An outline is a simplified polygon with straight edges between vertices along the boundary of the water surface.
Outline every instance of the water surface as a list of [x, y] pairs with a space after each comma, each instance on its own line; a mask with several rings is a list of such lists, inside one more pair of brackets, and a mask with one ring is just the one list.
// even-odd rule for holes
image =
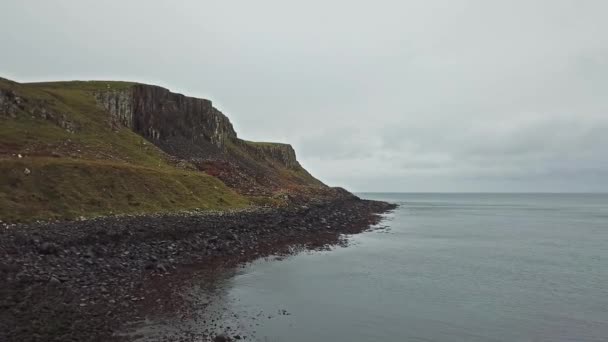
[[215, 296], [223, 325], [236, 329], [249, 340], [264, 341], [608, 341], [608, 194], [361, 194], [362, 197], [391, 201], [401, 206], [382, 223], [386, 228], [353, 236], [351, 246], [324, 252], [304, 253], [279, 261], [260, 261], [250, 264], [224, 280]]

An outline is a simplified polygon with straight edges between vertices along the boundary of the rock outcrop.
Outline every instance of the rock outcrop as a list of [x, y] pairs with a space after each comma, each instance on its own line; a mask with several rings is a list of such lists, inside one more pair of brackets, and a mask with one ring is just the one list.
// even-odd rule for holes
[[[170, 155], [193, 163], [203, 170], [219, 178], [240, 192], [250, 195], [267, 195], [291, 184], [326, 187], [304, 170], [297, 160], [294, 149], [289, 144], [245, 141], [239, 138], [227, 116], [213, 106], [211, 101], [177, 94], [158, 86], [136, 84], [123, 89], [95, 91], [95, 97], [99, 105], [110, 113], [110, 122], [113, 128], [126, 127], [141, 135]], [[281, 169], [287, 170], [293, 174], [287, 179]]]
[[227, 140], [236, 139], [236, 133], [228, 118], [213, 106], [209, 100], [190, 97], [171, 92], [167, 89], [157, 86], [138, 84], [126, 89], [102, 91], [96, 93], [96, 99], [111, 115], [113, 123], [118, 123], [129, 128], [152, 141], [179, 139], [183, 139], [195, 145], [203, 141], [208, 142], [220, 149], [224, 148]]
[[18, 112], [22, 107], [21, 102], [22, 101], [14, 92], [7, 90], [0, 89], [0, 112], [13, 118], [15, 118]]
[[0, 78], [0, 116], [7, 116], [12, 119], [16, 118], [20, 115], [28, 115], [33, 118], [41, 118], [52, 122], [69, 132], [74, 133], [78, 128], [74, 122], [68, 118], [68, 115], [57, 110], [54, 106], [54, 101], [50, 99], [29, 98], [21, 96], [13, 90], [6, 86], [7, 83], [11, 87], [19, 87], [19, 84], [2, 78]]
[[295, 152], [292, 146], [288, 144], [276, 143], [251, 142], [243, 141], [242, 145], [246, 151], [258, 158], [265, 159], [280, 163], [283, 166], [289, 169], [294, 169], [296, 170], [301, 168], [301, 166], [297, 160]]
[[130, 89], [112, 90], [102, 91], [95, 94], [97, 102], [110, 113], [111, 117], [110, 121], [114, 129], [117, 128], [121, 125], [133, 129], [133, 91]]

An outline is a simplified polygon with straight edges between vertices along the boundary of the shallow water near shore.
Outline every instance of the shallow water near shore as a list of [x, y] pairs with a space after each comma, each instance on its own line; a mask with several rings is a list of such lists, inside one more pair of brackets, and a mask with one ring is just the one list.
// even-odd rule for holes
[[[378, 229], [350, 237], [350, 245], [326, 251], [301, 253], [281, 260], [260, 260], [228, 273], [211, 288], [193, 288], [191, 295], [202, 300], [200, 317], [213, 318], [216, 329], [249, 341], [539, 341], [605, 341], [608, 336], [608, 194], [358, 194], [364, 198], [391, 201], [401, 206], [387, 215]], [[199, 319], [162, 328], [180, 330], [203, 324]]]

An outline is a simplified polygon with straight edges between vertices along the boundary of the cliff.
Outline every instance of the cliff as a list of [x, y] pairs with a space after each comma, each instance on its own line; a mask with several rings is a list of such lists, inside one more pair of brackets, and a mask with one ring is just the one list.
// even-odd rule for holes
[[224, 147], [226, 140], [236, 138], [236, 134], [228, 118], [215, 108], [209, 100], [194, 98], [171, 92], [167, 89], [155, 86], [136, 84], [129, 88], [118, 90], [105, 90], [94, 92], [98, 103], [110, 113], [110, 120], [113, 125], [122, 125], [147, 138], [152, 141], [165, 141], [183, 139], [194, 145], [205, 145], [209, 143], [220, 149]]
[[164, 151], [171, 155], [194, 164], [201, 170], [214, 175], [239, 192], [250, 195], [268, 195], [286, 188], [293, 189], [292, 185], [324, 186], [305, 171], [297, 161], [294, 149], [289, 144], [260, 142], [252, 142], [239, 139], [228, 117], [213, 106], [211, 101], [177, 94], [158, 86], [136, 84], [123, 89], [104, 89], [94, 92], [96, 100], [110, 115], [110, 124], [115, 128], [123, 126], [144, 137]]
[[40, 218], [67, 218], [114, 213], [169, 211], [197, 208], [202, 209], [235, 208], [254, 204], [279, 205], [350, 196], [346, 191], [328, 187], [308, 173], [297, 160], [295, 150], [289, 144], [246, 141], [239, 139], [229, 119], [208, 100], [184, 96], [158, 86], [126, 82], [82, 81], [22, 84], [0, 78], [0, 171], [4, 174], [0, 186], [0, 220], [18, 220]]

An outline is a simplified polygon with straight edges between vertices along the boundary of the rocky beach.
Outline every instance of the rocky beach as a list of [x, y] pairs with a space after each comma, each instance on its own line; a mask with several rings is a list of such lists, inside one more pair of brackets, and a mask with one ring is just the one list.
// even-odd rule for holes
[[0, 264], [2, 275], [0, 290], [1, 306], [0, 341], [97, 341], [128, 340], [134, 338], [115, 334], [125, 322], [175, 311], [180, 306], [179, 289], [192, 273], [219, 272], [224, 268], [269, 255], [289, 253], [304, 248], [317, 248], [340, 243], [342, 234], [359, 233], [380, 220], [379, 214], [394, 208], [392, 204], [358, 199], [354, 196], [329, 202], [320, 202], [282, 208], [259, 208], [228, 212], [188, 213], [168, 215], [111, 217], [81, 221], [16, 225], [4, 225], [0, 234], [0, 252], [3, 258]]

